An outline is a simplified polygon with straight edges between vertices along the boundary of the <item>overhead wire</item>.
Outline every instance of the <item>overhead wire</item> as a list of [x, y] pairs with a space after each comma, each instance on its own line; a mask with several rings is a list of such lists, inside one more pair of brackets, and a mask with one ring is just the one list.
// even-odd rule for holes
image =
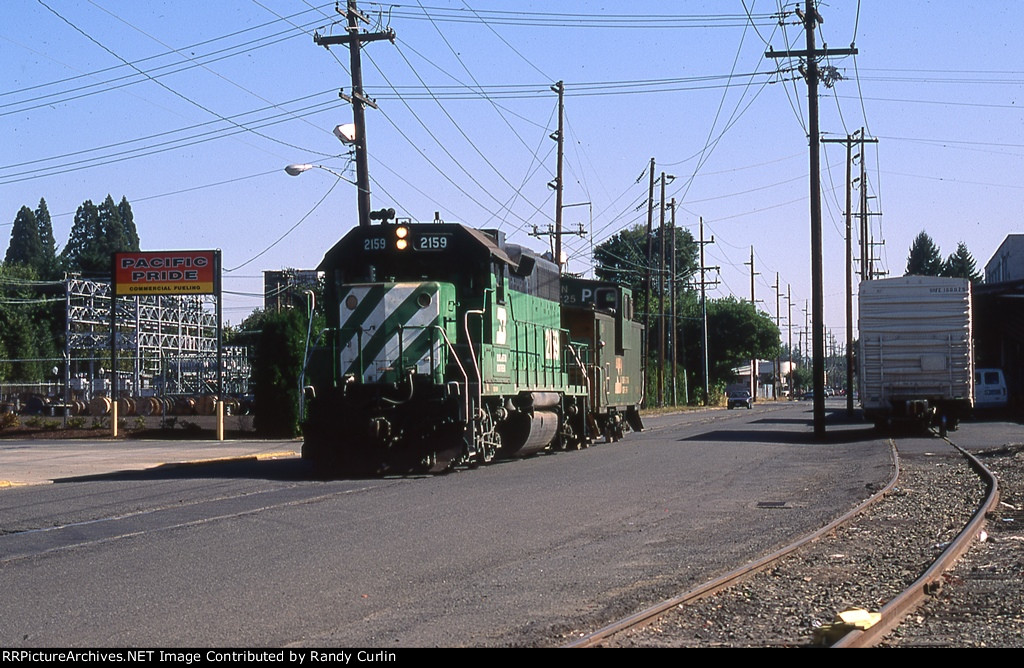
[[[119, 89], [146, 81], [146, 77], [140, 74], [139, 66], [165, 58], [176, 50], [165, 52], [74, 76], [15, 89], [0, 92], [1, 98], [94, 77], [124, 68], [132, 69], [132, 73], [30, 98], [0, 104], [0, 110], [35, 102], [39, 104], [8, 111], [0, 112], [0, 116], [27, 111], [46, 106], [58, 104]], [[251, 42], [240, 45], [230, 46], [194, 57], [188, 64], [176, 62], [155, 66], [147, 71], [152, 78], [159, 78], [189, 70], [284, 42], [300, 36], [289, 29], [261, 38], [255, 45]], [[269, 26], [272, 22], [263, 24], [194, 44], [181, 47], [176, 51], [189, 51], [208, 44]]]
[[94, 44], [124, 64], [132, 68], [157, 85], [178, 98], [218, 118], [223, 121], [235, 126], [242, 131], [249, 132], [264, 139], [298, 150], [307, 150], [298, 146], [259, 132], [242, 124], [235, 122], [203, 104], [194, 100], [165, 84], [134, 65], [92, 36], [67, 19], [51, 7], [43, 0], [35, 0], [41, 5], [74, 30]]
[[286, 231], [272, 243], [261, 251], [244, 262], [232, 268], [225, 268], [224, 272], [228, 273], [233, 272], [248, 265], [268, 252], [282, 241], [289, 235], [311, 215], [315, 212], [331, 193], [339, 183], [343, 182], [342, 178], [338, 177], [319, 201], [304, 215]]

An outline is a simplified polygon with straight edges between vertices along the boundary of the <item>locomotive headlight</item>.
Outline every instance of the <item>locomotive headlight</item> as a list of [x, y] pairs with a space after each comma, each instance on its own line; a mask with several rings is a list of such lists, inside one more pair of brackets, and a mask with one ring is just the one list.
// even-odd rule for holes
[[395, 229], [396, 241], [396, 248], [399, 250], [405, 250], [408, 246], [408, 227], [400, 226]]

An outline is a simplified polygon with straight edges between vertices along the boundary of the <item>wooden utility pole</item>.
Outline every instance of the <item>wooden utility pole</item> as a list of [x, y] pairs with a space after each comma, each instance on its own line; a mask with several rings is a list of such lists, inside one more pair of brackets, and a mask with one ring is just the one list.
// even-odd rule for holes
[[718, 281], [708, 282], [705, 278], [705, 271], [713, 269], [717, 271], [719, 267], [708, 267], [705, 263], [705, 255], [704, 248], [706, 244], [714, 243], [714, 236], [708, 241], [704, 241], [704, 229], [702, 216], [699, 220], [700, 275], [701, 304], [702, 314], [703, 349], [704, 363], [704, 405], [708, 404], [710, 398], [709, 393], [709, 343], [707, 322], [706, 285], [717, 285]]
[[862, 190], [864, 185], [864, 143], [877, 143], [877, 139], [864, 137], [864, 127], [861, 130], [844, 138], [823, 138], [822, 143], [845, 143], [847, 153], [846, 178], [847, 185], [846, 196], [845, 234], [846, 266], [845, 276], [846, 280], [846, 407], [847, 417], [852, 417], [854, 410], [853, 401], [854, 373], [853, 342], [853, 274], [852, 238], [852, 179], [853, 145], [858, 143], [861, 147], [860, 157], [862, 170], [861, 179]]
[[[651, 337], [652, 289], [653, 224], [654, 188], [654, 179], [655, 160], [652, 156], [650, 160], [649, 173], [649, 187], [647, 229], [647, 238], [645, 262], [645, 326], [642, 351], [642, 366], [645, 378], [650, 355], [649, 348]], [[647, 405], [646, 391], [644, 401]]]
[[557, 142], [556, 176], [553, 183], [556, 195], [555, 212], [554, 260], [558, 266], [560, 273], [562, 268], [562, 244], [561, 240], [562, 232], [563, 186], [563, 157], [564, 139], [563, 126], [564, 108], [563, 104], [564, 94], [564, 86], [563, 81], [559, 81], [550, 88], [558, 95], [558, 130], [549, 136]]
[[[751, 301], [755, 314], [757, 309], [756, 305], [755, 290], [755, 277], [760, 272], [755, 272], [754, 263], [754, 248], [752, 244], [750, 251], [750, 262], [745, 264], [749, 264], [750, 268], [750, 289]], [[752, 356], [750, 364], [751, 374], [751, 380], [750, 385], [751, 396], [756, 398], [757, 394], [757, 361], [756, 356]]]
[[348, 96], [342, 91], [339, 96], [352, 104], [355, 135], [352, 142], [355, 148], [358, 197], [359, 226], [370, 226], [370, 191], [364, 109], [366, 105], [377, 109], [376, 104], [364, 95], [362, 84], [361, 59], [360, 54], [363, 43], [387, 39], [393, 43], [395, 38], [395, 32], [391, 29], [378, 33], [360, 33], [358, 22], [369, 23], [369, 19], [358, 10], [356, 0], [348, 0], [344, 13], [336, 4], [336, 11], [347, 15], [347, 35], [322, 36], [315, 32], [313, 39], [315, 43], [326, 48], [336, 44], [345, 44], [349, 46], [352, 83], [352, 96]]
[[787, 283], [787, 301], [788, 309], [787, 313], [788, 331], [789, 363], [789, 399], [793, 401], [795, 392], [793, 373], [793, 354], [792, 331], [792, 310], [793, 306], [791, 296], [791, 285]]
[[677, 390], [676, 383], [678, 359], [678, 345], [676, 338], [678, 329], [677, 324], [676, 273], [677, 269], [676, 260], [676, 205], [675, 198], [672, 198], [670, 203], [671, 215], [670, 232], [671, 236], [670, 291], [671, 308], [670, 344], [671, 354], [671, 372], [672, 405], [677, 406]]
[[815, 32], [817, 24], [823, 22], [816, 9], [814, 0], [805, 0], [805, 11], [795, 10], [805, 27], [806, 48], [802, 50], [776, 52], [770, 49], [765, 57], [797, 57], [803, 59], [802, 71], [806, 78], [808, 89], [808, 128], [810, 144], [810, 207], [813, 322], [813, 401], [814, 433], [819, 438], [825, 436], [825, 420], [824, 389], [825, 381], [824, 354], [823, 273], [820, 185], [820, 158], [818, 104], [819, 67], [817, 62], [820, 57], [857, 54], [857, 49], [816, 49]]
[[[775, 371], [774, 375], [777, 380], [774, 389], [774, 398], [778, 400], [782, 383], [781, 364], [781, 356], [777, 355], [775, 359]], [[776, 292], [776, 323], [781, 338], [780, 299], [780, 286], [779, 273], [777, 272], [776, 277], [776, 281], [773, 287]]]
[[658, 282], [659, 302], [659, 347], [658, 370], [658, 394], [657, 405], [664, 406], [664, 374], [666, 358], [666, 320], [665, 307], [666, 269], [665, 198], [666, 174], [662, 171], [660, 179], [660, 216], [659, 239], [659, 278]]

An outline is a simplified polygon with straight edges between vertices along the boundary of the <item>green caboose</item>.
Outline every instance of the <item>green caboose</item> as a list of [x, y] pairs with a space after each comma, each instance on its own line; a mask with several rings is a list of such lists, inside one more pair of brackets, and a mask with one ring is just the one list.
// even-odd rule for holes
[[638, 408], [643, 399], [644, 383], [641, 347], [644, 329], [642, 325], [634, 321], [634, 305], [631, 291], [614, 283], [563, 276], [561, 283], [562, 322], [574, 342], [582, 342], [586, 359], [584, 363], [589, 399], [588, 408], [597, 423], [598, 429], [612, 441], [621, 438], [627, 426], [635, 431], [643, 430]]

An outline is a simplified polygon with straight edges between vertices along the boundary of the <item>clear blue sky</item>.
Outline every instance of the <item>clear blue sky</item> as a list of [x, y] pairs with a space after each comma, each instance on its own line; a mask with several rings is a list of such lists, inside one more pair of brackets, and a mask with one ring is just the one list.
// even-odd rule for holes
[[[716, 242], [708, 247], [708, 264], [721, 265], [721, 283], [711, 294], [749, 298], [749, 253], [754, 245], [757, 298], [775, 315], [774, 275], [792, 286], [795, 324], [803, 325], [802, 305], [810, 296], [806, 87], [785, 61], [764, 58], [765, 50], [803, 47], [804, 37], [788, 4], [757, 0], [631, 3], [426, 0], [398, 5], [359, 3], [368, 16], [396, 30], [397, 41], [371, 43], [364, 48], [364, 86], [381, 110], [367, 110], [373, 207], [392, 206], [403, 216], [502, 228], [516, 241], [542, 249], [526, 232], [553, 222], [554, 197], [546, 185], [554, 176], [555, 80], [566, 83], [566, 204], [566, 223], [583, 222], [593, 236], [567, 240], [571, 271], [588, 270], [590, 245], [646, 218], [647, 162], [676, 177], [666, 192], [680, 202], [677, 222], [696, 234], [699, 215]], [[333, 2], [293, 0], [137, 1], [125, 0], [10, 0], [4, 4], [0, 46], [5, 82], [0, 98], [0, 234], [4, 248], [17, 210], [47, 198], [59, 247], [66, 242], [75, 210], [85, 199], [129, 198], [144, 249], [221, 248], [224, 255], [227, 320], [237, 323], [261, 303], [263, 269], [312, 268], [356, 219], [355, 188], [318, 169], [293, 179], [282, 170], [289, 163], [313, 161], [355, 177], [332, 127], [351, 120], [351, 109], [336, 93], [350, 86], [347, 48], [315, 46], [311, 33], [339, 32]], [[837, 138], [864, 126], [880, 143], [865, 149], [868, 186], [881, 268], [900, 276], [913, 238], [925, 229], [948, 256], [964, 240], [981, 268], [1007, 233], [1022, 232], [1024, 153], [1024, 4], [1010, 0], [974, 3], [847, 1], [822, 4], [818, 43], [841, 49], [855, 43], [860, 55], [832, 61], [842, 79], [821, 91], [821, 131]], [[822, 152], [827, 327], [843, 338], [843, 228], [845, 149], [833, 144]]]

